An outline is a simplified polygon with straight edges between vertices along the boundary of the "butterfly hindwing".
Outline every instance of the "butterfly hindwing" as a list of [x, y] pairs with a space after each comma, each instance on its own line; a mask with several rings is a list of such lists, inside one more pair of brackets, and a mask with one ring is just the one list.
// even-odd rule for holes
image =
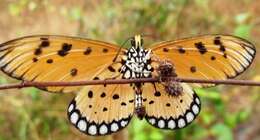
[[[213, 79], [223, 79], [232, 78], [238, 75], [247, 69], [252, 62], [255, 56], [256, 51], [254, 45], [247, 41], [238, 37], [226, 35], [203, 35], [205, 36], [200, 36], [189, 38], [173, 41], [168, 41], [156, 44], [151, 47], [154, 55], [158, 57], [163, 60], [168, 59], [174, 64], [176, 71], [178, 77], [185, 78]], [[196, 86], [208, 86], [212, 86], [212, 84], [196, 84]]]
[[128, 85], [110, 85], [102, 86], [104, 85], [90, 86], [84, 87], [79, 93], [76, 98], [72, 101], [68, 109], [68, 116], [71, 123], [75, 125], [76, 128], [85, 133], [91, 135], [106, 135], [111, 133], [116, 132], [127, 126], [130, 121], [134, 111], [134, 92], [132, 88]]
[[[63, 36], [57, 36], [39, 35], [37, 36], [33, 36], [25, 37], [6, 42], [0, 45], [0, 66], [2, 70], [9, 75], [15, 78], [27, 81], [47, 82], [70, 81], [74, 81], [91, 80], [94, 76], [107, 69], [111, 65], [114, 58], [119, 48], [115, 45], [104, 42], [94, 40]], [[81, 87], [48, 87], [44, 90], [55, 92], [74, 92], [78, 91]], [[110, 71], [114, 71], [111, 68]]]
[[165, 129], [175, 129], [182, 128], [186, 126], [192, 122], [200, 112], [200, 107], [201, 105], [199, 97], [196, 94], [188, 84], [182, 83], [180, 84], [183, 90], [183, 91], [180, 95], [176, 96], [171, 96], [167, 93], [166, 93], [163, 85], [159, 83], [145, 83], [143, 89], [143, 95], [144, 105], [147, 113], [145, 117], [148, 122], [152, 125], [158, 128]]

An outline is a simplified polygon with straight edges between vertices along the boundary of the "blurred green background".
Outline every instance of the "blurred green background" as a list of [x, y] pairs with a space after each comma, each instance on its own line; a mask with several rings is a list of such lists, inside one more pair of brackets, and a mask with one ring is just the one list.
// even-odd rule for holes
[[[129, 37], [139, 33], [157, 35], [157, 40], [146, 39], [145, 46], [155, 41], [175, 39], [183, 37], [195, 36], [201, 34], [231, 34], [239, 36], [249, 40], [259, 49], [260, 41], [260, 0], [254, 0], [147, 0], [134, 1], [128, 0], [95, 0], [91, 1], [79, 0], [72, 1], [56, 0], [0, 0], [0, 42], [4, 42], [21, 36], [37, 34], [53, 34], [79, 36], [89, 38], [120, 44]], [[0, 91], [0, 140], [84, 140], [94, 140], [98, 139], [113, 140], [129, 139], [138, 140], [237, 140], [260, 140], [260, 99], [260, 87], [222, 86], [206, 89], [196, 89], [202, 101], [202, 110], [195, 122], [184, 129], [173, 131], [161, 130], [154, 128], [144, 121], [133, 119], [129, 126], [122, 131], [113, 135], [104, 137], [90, 137], [82, 134], [72, 126], [71, 127], [66, 116], [66, 109], [69, 102], [76, 95], [54, 94], [40, 91], [34, 88], [6, 90]], [[255, 60], [251, 67], [245, 73], [238, 77], [238, 79], [247, 79], [260, 81], [260, 55], [257, 55]], [[18, 82], [9, 78], [2, 73], [0, 74], [0, 84]]]

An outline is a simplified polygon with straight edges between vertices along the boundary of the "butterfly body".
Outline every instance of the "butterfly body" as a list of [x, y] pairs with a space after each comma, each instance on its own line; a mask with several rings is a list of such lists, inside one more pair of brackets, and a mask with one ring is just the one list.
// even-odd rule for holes
[[[115, 58], [119, 50], [119, 46], [105, 42], [94, 40], [74, 37], [62, 36], [37, 35], [33, 36], [23, 37], [0, 44], [0, 66], [2, 71], [10, 76], [20, 80], [40, 82], [66, 82], [87, 80], [124, 79], [145, 78], [158, 76], [171, 77], [210, 79], [224, 79], [233, 78], [246, 70], [252, 62], [255, 56], [255, 48], [253, 44], [241, 38], [228, 35], [207, 35], [177, 40], [161, 42], [153, 45], [147, 50], [143, 45], [142, 36], [138, 35], [131, 39], [131, 47], [128, 49], [121, 49], [117, 58]], [[78, 87], [36, 87], [50, 92], [69, 93], [77, 93], [76, 97], [72, 100], [68, 107], [67, 115], [72, 125], [80, 131], [86, 134], [94, 136], [112, 134], [126, 127], [134, 115], [141, 119], [145, 119], [148, 123], [157, 128], [174, 130], [188, 126], [196, 117], [200, 113], [201, 102], [192, 87], [206, 87], [215, 86], [212, 84], [195, 84], [191, 85], [184, 83], [174, 83], [166, 78], [162, 82], [109, 85], [93, 85]], [[171, 65], [162, 65], [158, 59], [163, 61], [165, 60], [170, 61]]]
[[124, 79], [143, 78], [147, 78], [152, 76], [151, 73], [153, 69], [152, 70], [151, 61], [151, 50], [147, 50], [143, 48], [143, 45], [140, 35], [138, 35], [134, 37], [134, 39], [131, 44], [132, 45], [130, 49], [128, 49], [126, 53], [126, 57], [124, 57], [122, 58], [125, 63], [121, 68], [121, 73], [123, 73], [122, 78]]

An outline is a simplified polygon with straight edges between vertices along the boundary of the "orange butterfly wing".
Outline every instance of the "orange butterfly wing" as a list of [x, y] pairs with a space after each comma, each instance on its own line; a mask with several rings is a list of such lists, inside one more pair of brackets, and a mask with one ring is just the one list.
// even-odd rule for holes
[[[233, 36], [225, 35], [206, 35], [173, 41], [168, 41], [156, 44], [151, 47], [154, 55], [154, 60], [158, 57], [163, 60], [166, 59], [170, 60], [175, 66], [178, 77], [187, 78], [212, 79], [225, 79], [232, 78], [238, 75], [246, 70], [252, 62], [255, 56], [256, 51], [254, 45], [247, 41], [241, 38]], [[200, 86], [211, 86], [208, 84], [194, 84]]]
[[129, 85], [123, 84], [125, 85], [108, 85], [104, 86], [102, 85], [88, 86], [84, 87], [72, 101], [68, 109], [68, 116], [71, 123], [78, 129], [82, 132], [89, 135], [105, 135], [113, 133], [118, 131], [122, 129], [128, 125], [134, 113], [134, 90]]
[[[101, 72], [108, 71], [114, 71], [114, 68], [111, 66], [113, 62], [112, 62], [118, 50], [118, 46], [108, 43], [94, 40], [78, 38], [74, 37], [60, 36], [39, 35], [37, 36], [30, 36], [17, 39], [4, 43], [0, 45], [0, 66], [2, 70], [10, 76], [19, 79], [27, 81], [47, 82], [68, 81], [78, 81], [96, 79]], [[74, 92], [78, 91], [80, 87], [48, 87], [44, 90], [55, 92]], [[105, 78], [110, 78], [112, 77], [111, 73], [108, 73]]]
[[146, 83], [143, 87], [143, 100], [147, 115], [145, 117], [148, 122], [152, 125], [158, 128], [165, 129], [176, 129], [185, 127], [193, 121], [199, 113], [201, 104], [199, 98], [189, 85], [185, 83], [181, 83], [180, 86], [182, 87], [183, 91], [177, 96], [171, 96], [167, 93], [165, 91], [164, 86], [160, 83]]

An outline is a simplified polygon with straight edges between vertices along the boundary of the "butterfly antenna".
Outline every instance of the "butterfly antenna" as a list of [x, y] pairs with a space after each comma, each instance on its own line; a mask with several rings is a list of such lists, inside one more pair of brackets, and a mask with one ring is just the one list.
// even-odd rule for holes
[[118, 56], [121, 51], [121, 48], [125, 46], [125, 44], [133, 37], [130, 37], [126, 39], [122, 44], [122, 46], [121, 44], [119, 49], [120, 50], [118, 50], [116, 55], [113, 60], [113, 62], [115, 62]]

